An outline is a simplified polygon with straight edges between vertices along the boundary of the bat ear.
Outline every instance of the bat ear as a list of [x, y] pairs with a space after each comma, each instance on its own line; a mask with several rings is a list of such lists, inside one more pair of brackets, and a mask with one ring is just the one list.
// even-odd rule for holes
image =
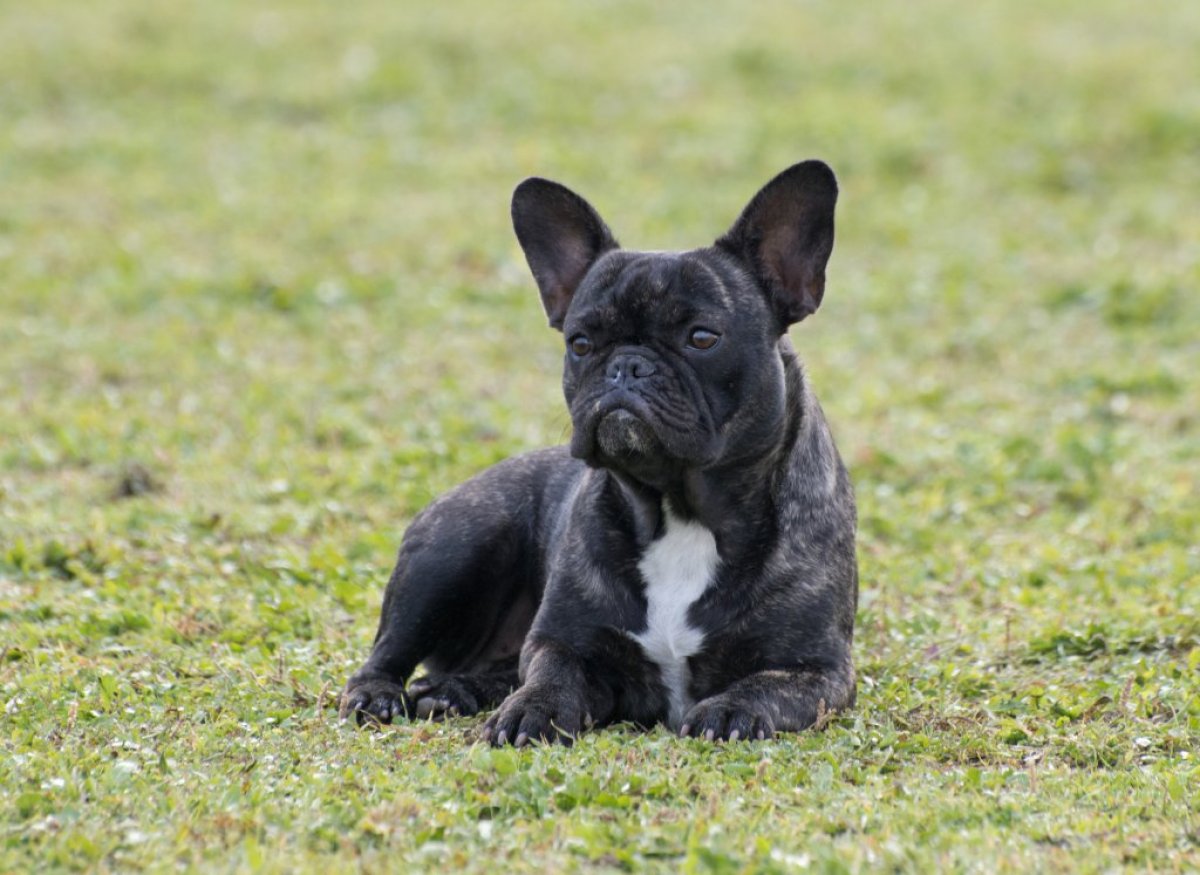
[[543, 178], [531, 177], [519, 184], [513, 193], [511, 211], [514, 230], [539, 288], [543, 304], [551, 326], [560, 330], [573, 295], [590, 268], [604, 252], [618, 248], [618, 244], [599, 215], [587, 201], [561, 184]]
[[832, 250], [834, 238], [834, 215], [838, 192], [836, 179], [831, 169], [819, 160], [808, 160], [792, 166], [767, 183], [753, 198], [727, 233], [716, 242], [717, 247], [741, 259], [760, 282], [784, 326], [803, 320], [819, 308], [824, 292], [825, 268]]

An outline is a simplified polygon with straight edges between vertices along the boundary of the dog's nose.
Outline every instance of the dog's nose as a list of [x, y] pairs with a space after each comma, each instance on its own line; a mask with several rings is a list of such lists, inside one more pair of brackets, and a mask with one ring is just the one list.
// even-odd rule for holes
[[651, 376], [656, 372], [655, 365], [648, 359], [637, 354], [628, 353], [615, 355], [608, 363], [606, 369], [606, 378], [615, 385], [627, 385], [632, 382]]

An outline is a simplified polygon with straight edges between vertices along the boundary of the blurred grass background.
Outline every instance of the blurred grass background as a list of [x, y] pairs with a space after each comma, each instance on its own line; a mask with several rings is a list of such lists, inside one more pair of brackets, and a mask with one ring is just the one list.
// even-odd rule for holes
[[[794, 3], [260, 4], [47, 2], [0, 6], [0, 691], [1, 868], [278, 867], [426, 865], [756, 870], [899, 868], [1195, 867], [1199, 644], [1200, 258], [1200, 6], [1168, 2]], [[711, 242], [770, 175], [804, 157], [825, 158], [841, 177], [838, 234], [824, 309], [793, 332], [858, 485], [861, 518], [860, 707], [822, 734], [719, 751], [616, 729], [570, 752], [468, 753], [471, 722], [402, 728], [378, 737], [333, 728], [323, 705], [367, 652], [388, 567], [405, 522], [432, 496], [497, 459], [566, 438], [558, 380], [562, 340], [548, 329], [508, 222], [508, 193], [523, 175], [550, 175], [586, 195], [629, 247], [684, 248]]]

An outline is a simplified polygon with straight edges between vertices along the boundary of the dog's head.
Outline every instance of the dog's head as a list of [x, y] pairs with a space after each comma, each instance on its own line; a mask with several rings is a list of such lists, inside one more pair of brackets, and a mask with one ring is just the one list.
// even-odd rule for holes
[[574, 426], [572, 453], [594, 466], [612, 468], [651, 484], [686, 468], [706, 468], [762, 453], [777, 437], [785, 419], [784, 379], [779, 344], [789, 325], [813, 313], [822, 302], [826, 264], [832, 250], [837, 186], [833, 172], [821, 161], [805, 161], [782, 172], [759, 191], [727, 233], [711, 247], [671, 253], [623, 251], [599, 215], [585, 200], [560, 184], [540, 178], [527, 179], [513, 192], [513, 225], [537, 284], [551, 326], [562, 331], [566, 342], [563, 385]]

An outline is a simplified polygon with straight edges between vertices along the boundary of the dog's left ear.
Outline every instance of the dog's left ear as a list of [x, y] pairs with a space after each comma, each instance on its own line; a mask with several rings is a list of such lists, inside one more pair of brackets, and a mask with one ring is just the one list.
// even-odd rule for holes
[[538, 286], [551, 327], [560, 330], [573, 295], [589, 269], [604, 252], [618, 247], [618, 243], [593, 207], [585, 200], [563, 185], [543, 178], [531, 177], [519, 184], [513, 193], [511, 209], [513, 227]]
[[785, 326], [802, 320], [817, 310], [823, 297], [826, 265], [832, 250], [834, 238], [834, 214], [838, 191], [836, 179], [831, 169], [820, 160], [808, 160], [792, 166], [767, 183], [748, 204], [730, 230], [716, 242], [716, 246], [739, 258], [748, 266], [767, 292], [773, 306]]

